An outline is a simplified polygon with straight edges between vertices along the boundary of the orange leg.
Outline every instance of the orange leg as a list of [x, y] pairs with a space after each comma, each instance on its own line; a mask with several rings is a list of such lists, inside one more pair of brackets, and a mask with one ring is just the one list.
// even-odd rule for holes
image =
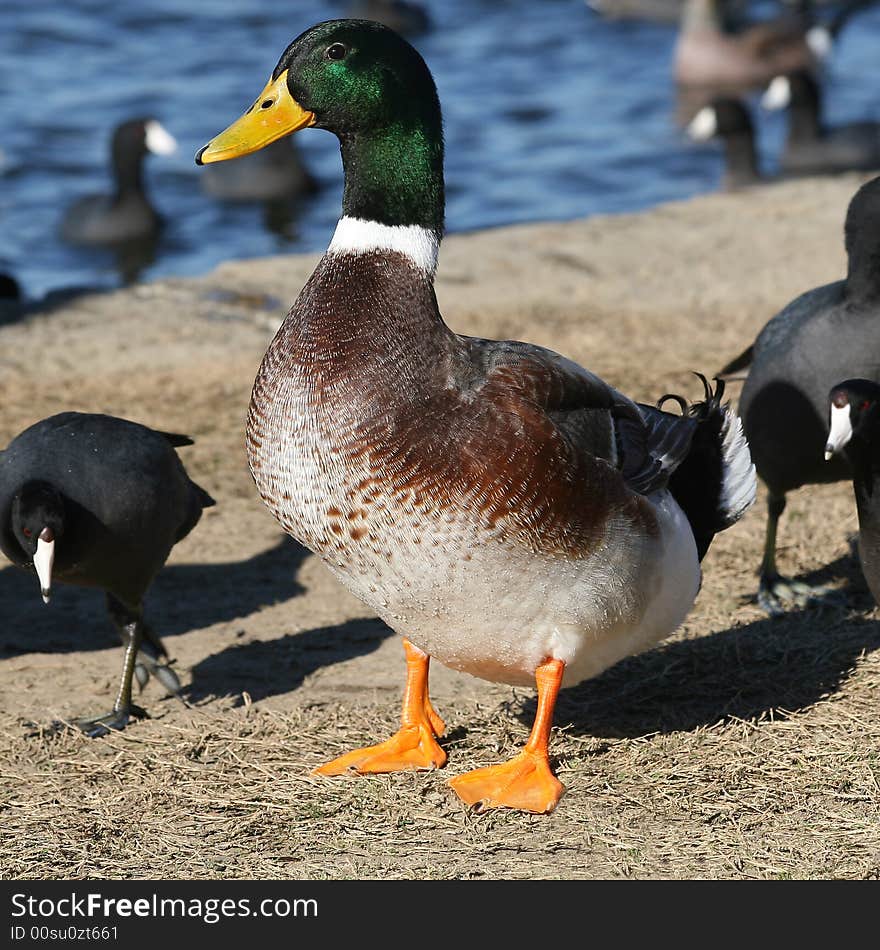
[[458, 796], [467, 804], [479, 806], [480, 810], [495, 807], [503, 807], [539, 813], [552, 812], [564, 792], [564, 787], [555, 777], [550, 768], [548, 746], [555, 704], [563, 677], [564, 663], [559, 660], [549, 660], [537, 668], [535, 673], [538, 692], [538, 702], [535, 720], [529, 738], [523, 751], [508, 762], [479, 769], [454, 778], [449, 783]]
[[428, 695], [428, 677], [430, 657], [404, 638], [403, 643], [406, 656], [407, 676], [401, 719], [401, 728], [394, 736], [382, 743], [350, 752], [314, 770], [318, 775], [333, 776], [349, 773], [363, 774], [438, 768], [445, 764], [447, 756], [436, 740], [445, 730], [445, 724], [433, 708]]

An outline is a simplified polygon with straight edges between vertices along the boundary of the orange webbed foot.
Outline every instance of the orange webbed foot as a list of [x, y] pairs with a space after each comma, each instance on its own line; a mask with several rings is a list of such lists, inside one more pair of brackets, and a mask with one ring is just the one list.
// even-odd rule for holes
[[444, 721], [435, 710], [429, 698], [425, 696], [424, 710], [425, 716], [434, 734], [434, 736], [438, 738], [443, 736], [446, 730], [446, 726]]
[[[317, 775], [336, 776], [348, 773], [372, 774], [441, 768], [445, 763], [448, 756], [436, 741], [433, 724], [419, 724], [402, 728], [391, 738], [382, 743], [349, 752], [314, 770]], [[441, 719], [440, 726], [444, 727]]]
[[370, 774], [441, 768], [446, 763], [447, 755], [435, 740], [445, 732], [445, 723], [434, 709], [428, 696], [427, 683], [430, 657], [404, 638], [403, 644], [407, 662], [407, 682], [404, 696], [400, 730], [394, 736], [380, 744], [352, 751], [314, 770], [317, 775], [336, 776], [348, 773]]
[[525, 750], [508, 762], [479, 769], [454, 778], [449, 783], [461, 800], [479, 810], [502, 807], [538, 813], [547, 813], [552, 811], [564, 793], [564, 786], [553, 774], [545, 755]]

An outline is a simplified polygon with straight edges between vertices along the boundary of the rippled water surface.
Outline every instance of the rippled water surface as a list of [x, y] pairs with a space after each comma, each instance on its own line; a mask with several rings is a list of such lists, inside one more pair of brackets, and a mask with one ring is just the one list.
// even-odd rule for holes
[[[168, 222], [153, 262], [140, 272], [140, 279], [204, 273], [223, 260], [325, 247], [340, 212], [341, 168], [336, 140], [328, 133], [310, 129], [296, 136], [305, 161], [322, 186], [316, 195], [303, 199], [289, 215], [269, 215], [262, 206], [223, 203], [202, 192], [193, 153], [253, 101], [289, 40], [316, 21], [346, 14], [345, 2], [239, 0], [126, 2], [122, 0], [0, 0], [0, 269], [13, 273], [31, 298], [57, 287], [119, 283], [115, 260], [107, 253], [68, 248], [55, 232], [62, 209], [77, 196], [107, 189], [107, 142], [115, 123], [136, 115], [155, 114], [181, 144], [175, 156], [148, 158], [147, 177], [151, 197]], [[434, 28], [412, 39], [433, 71], [443, 106], [446, 133], [447, 225], [454, 232], [520, 221], [569, 218], [634, 209], [715, 189], [721, 169], [717, 147], [689, 144], [677, 128], [670, 62], [676, 27], [664, 24], [603, 21], [577, 0], [423, 0]], [[865, 11], [844, 31], [827, 67], [826, 105], [835, 122], [880, 115], [880, 6]], [[764, 165], [771, 171], [783, 119], [761, 117], [760, 140]]]

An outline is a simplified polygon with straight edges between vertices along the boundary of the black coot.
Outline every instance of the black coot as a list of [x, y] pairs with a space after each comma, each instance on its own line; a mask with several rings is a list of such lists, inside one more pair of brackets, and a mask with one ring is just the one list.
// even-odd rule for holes
[[758, 474], [768, 487], [768, 519], [763, 559], [760, 567], [759, 604], [770, 613], [778, 613], [793, 605], [802, 606], [825, 591], [780, 577], [775, 563], [777, 523], [785, 507], [787, 493], [803, 485], [851, 479], [851, 468], [841, 456], [826, 462], [823, 455], [828, 433], [828, 392], [839, 380], [857, 377], [880, 381], [880, 177], [863, 185], [850, 202], [845, 221], [845, 244], [848, 257], [847, 278], [807, 291], [791, 302], [767, 323], [753, 344], [720, 372], [722, 376], [749, 370], [738, 406]]
[[60, 232], [63, 239], [72, 244], [81, 245], [112, 245], [145, 239], [156, 235], [161, 227], [162, 219], [149, 200], [143, 181], [143, 159], [149, 153], [164, 155], [171, 154], [176, 148], [176, 142], [156, 119], [134, 119], [123, 123], [114, 130], [111, 145], [111, 163], [114, 185], [113, 193], [86, 196], [75, 201], [66, 211], [61, 221]]
[[165, 661], [167, 655], [159, 639], [142, 620], [142, 604], [145, 593], [176, 542], [185, 537], [199, 521], [203, 509], [214, 504], [213, 499], [189, 478], [173, 447], [193, 444], [189, 437], [155, 431], [140, 424], [107, 415], [66, 412], [39, 421], [18, 435], [0, 455], [0, 550], [17, 565], [36, 570], [44, 600], [48, 602], [53, 580], [105, 590], [108, 610], [126, 648], [118, 694], [111, 713], [77, 721], [90, 736], [125, 727], [131, 716], [145, 714], [132, 703], [132, 676], [143, 685], [151, 671], [171, 693], [179, 690], [179, 680]]

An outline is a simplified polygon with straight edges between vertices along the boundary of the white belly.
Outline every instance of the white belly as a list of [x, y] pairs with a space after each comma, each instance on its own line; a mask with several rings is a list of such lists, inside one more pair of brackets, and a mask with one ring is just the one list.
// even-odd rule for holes
[[622, 530], [613, 530], [606, 545], [590, 557], [579, 560], [538, 555], [506, 543], [503, 536], [483, 540], [470, 535], [470, 542], [462, 545], [462, 525], [453, 523], [418, 545], [406, 544], [385, 560], [378, 575], [362, 561], [357, 570], [343, 569], [330, 558], [327, 563], [345, 586], [377, 612], [391, 627], [444, 664], [491, 681], [532, 685], [536, 667], [551, 657], [565, 662], [564, 685], [571, 685], [597, 675], [626, 656], [645, 650], [673, 632], [687, 615], [699, 589], [701, 574], [694, 540], [687, 519], [673, 498], [664, 491], [653, 498], [660, 529], [659, 537], [651, 539]]

